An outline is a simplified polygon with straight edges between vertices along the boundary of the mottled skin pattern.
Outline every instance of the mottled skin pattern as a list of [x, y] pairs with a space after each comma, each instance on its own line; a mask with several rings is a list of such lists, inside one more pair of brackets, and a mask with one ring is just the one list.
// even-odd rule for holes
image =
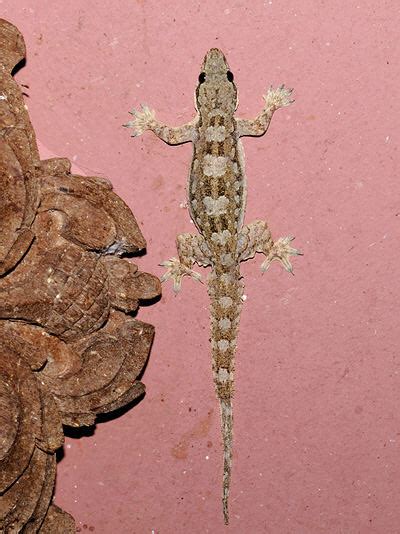
[[234, 115], [237, 105], [237, 90], [224, 55], [217, 49], [211, 49], [205, 56], [196, 90], [196, 108], [198, 112], [193, 121], [178, 128], [172, 128], [158, 122], [153, 111], [142, 105], [142, 111], [133, 110], [134, 119], [125, 125], [133, 129], [133, 136], [139, 135], [146, 130], [151, 130], [161, 139], [171, 145], [192, 141], [194, 150], [187, 191], [190, 215], [198, 230], [199, 235], [181, 234], [177, 237], [178, 258], [173, 258], [163, 263], [167, 270], [162, 280], [170, 278], [174, 281], [174, 290], [179, 292], [182, 277], [188, 275], [199, 280], [201, 275], [191, 269], [195, 262], [202, 266], [212, 266], [208, 281], [208, 291], [211, 302], [211, 329], [212, 363], [215, 386], [221, 408], [222, 432], [224, 446], [223, 507], [225, 524], [229, 521], [228, 504], [232, 459], [232, 411], [234, 358], [243, 291], [243, 285], [240, 279], [240, 262], [254, 256], [256, 252], [262, 252], [266, 257], [261, 267], [264, 272], [274, 260], [279, 260], [287, 271], [292, 272], [289, 257], [300, 253], [290, 246], [291, 237], [281, 238], [274, 242], [266, 223], [260, 220], [243, 226], [246, 198], [246, 185], [243, 153], [240, 136], [261, 136], [266, 132], [274, 111], [291, 103], [290, 97], [291, 91], [282, 86], [275, 90], [270, 89], [265, 97], [265, 106], [257, 118], [253, 120], [237, 119]]

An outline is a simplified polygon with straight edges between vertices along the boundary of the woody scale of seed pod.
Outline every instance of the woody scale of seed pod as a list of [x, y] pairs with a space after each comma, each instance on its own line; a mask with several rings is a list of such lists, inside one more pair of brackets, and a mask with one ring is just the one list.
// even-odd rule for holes
[[12, 77], [12, 70], [25, 56], [24, 40], [17, 28], [5, 20], [0, 20], [0, 323], [0, 532], [15, 533], [69, 534], [76, 531], [73, 518], [52, 503], [56, 469], [55, 451], [63, 444], [63, 425], [78, 427], [95, 424], [96, 415], [120, 408], [144, 393], [144, 385], [137, 379], [147, 360], [153, 336], [153, 327], [131, 317], [141, 300], [153, 299], [160, 294], [160, 280], [151, 274], [140, 272], [134, 264], [119, 256], [144, 250], [146, 244], [132, 212], [112, 190], [110, 183], [103, 178], [78, 176], [70, 173], [70, 161], [60, 158], [41, 161], [34, 133], [20, 89]]

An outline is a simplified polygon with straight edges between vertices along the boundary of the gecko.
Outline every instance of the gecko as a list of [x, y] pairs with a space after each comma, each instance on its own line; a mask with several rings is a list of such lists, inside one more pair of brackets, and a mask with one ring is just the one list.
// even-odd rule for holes
[[132, 137], [137, 137], [148, 129], [169, 145], [177, 145], [188, 142], [193, 143], [193, 155], [187, 185], [188, 210], [199, 234], [181, 233], [176, 239], [178, 256], [161, 263], [166, 269], [161, 281], [172, 280], [174, 292], [180, 291], [182, 278], [188, 276], [201, 281], [201, 275], [193, 269], [195, 263], [203, 267], [212, 267], [206, 283], [210, 300], [212, 369], [216, 393], [220, 406], [223, 449], [223, 462], [222, 505], [225, 525], [229, 523], [228, 503], [232, 466], [234, 363], [244, 286], [240, 274], [240, 262], [254, 257], [256, 253], [263, 253], [265, 257], [260, 269], [265, 272], [273, 261], [279, 261], [289, 273], [293, 272], [289, 257], [302, 254], [290, 245], [294, 237], [288, 236], [273, 240], [266, 221], [257, 220], [249, 224], [244, 224], [247, 190], [244, 166], [244, 155], [240, 138], [244, 136], [258, 137], [266, 133], [275, 110], [292, 104], [291, 90], [282, 85], [276, 89], [270, 88], [264, 96], [264, 107], [254, 120], [237, 118], [235, 114], [238, 103], [237, 89], [232, 72], [223, 53], [218, 48], [212, 48], [205, 54], [195, 93], [195, 106], [197, 113], [192, 121], [178, 127], [171, 127], [158, 121], [155, 116], [155, 112], [145, 105], [130, 112], [133, 117], [125, 126], [132, 129]]

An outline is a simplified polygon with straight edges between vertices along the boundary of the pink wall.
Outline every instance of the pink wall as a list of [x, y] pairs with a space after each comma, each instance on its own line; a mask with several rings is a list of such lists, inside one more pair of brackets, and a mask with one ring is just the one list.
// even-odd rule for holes
[[56, 502], [74, 515], [82, 532], [113, 533], [226, 533], [317, 534], [398, 533], [400, 522], [400, 370], [398, 325], [400, 212], [398, 176], [399, 62], [399, 13], [395, 2], [383, 1], [284, 1], [222, 2], [217, 9], [215, 1], [191, 2], [69, 0], [65, 2], [2, 0], [0, 14], [18, 26], [25, 36], [29, 55], [26, 67], [18, 73], [17, 80], [29, 85], [27, 102], [43, 153], [69, 157], [83, 173], [108, 176], [123, 199], [131, 206], [148, 241], [148, 254], [138, 260], [141, 269], [161, 275], [160, 262], [175, 254], [174, 239], [178, 232], [194, 230], [182, 206], [191, 146], [169, 148], [149, 133], [134, 141], [122, 127], [132, 106], [145, 102], [156, 109], [160, 118], [179, 125], [193, 116], [193, 92], [204, 53], [215, 45], [225, 51], [240, 92], [239, 115], [249, 117], [259, 111], [266, 86], [283, 82], [295, 88], [296, 104], [277, 113], [265, 138], [244, 140], [249, 186], [247, 221], [266, 217], [275, 236], [292, 233], [305, 256], [295, 260], [295, 278], [285, 274], [275, 263], [264, 277], [259, 273], [260, 258], [243, 265], [247, 299], [243, 312], [237, 359], [237, 382], [235, 402], [235, 445], [230, 527], [223, 527], [220, 500], [221, 456], [218, 412], [210, 371], [206, 288], [186, 279], [183, 292], [175, 298], [168, 285], [159, 304], [140, 310], [139, 317], [156, 325], [156, 337], [144, 381], [148, 388], [145, 400], [116, 420], [98, 425], [93, 436], [66, 440], [65, 456], [59, 465]]

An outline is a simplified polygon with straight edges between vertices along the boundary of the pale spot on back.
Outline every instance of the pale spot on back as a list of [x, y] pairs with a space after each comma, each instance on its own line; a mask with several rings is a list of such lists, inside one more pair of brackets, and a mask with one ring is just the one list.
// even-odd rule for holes
[[225, 119], [225, 115], [224, 111], [218, 108], [216, 108], [209, 111], [209, 115], [210, 117], [214, 117], [218, 116], [219, 117], [224, 117]]
[[230, 307], [231, 305], [232, 307], [233, 302], [232, 298], [228, 296], [224, 296], [219, 298], [219, 303], [221, 306], [221, 307], [225, 309]]
[[205, 176], [219, 177], [224, 175], [226, 172], [228, 158], [224, 156], [214, 156], [209, 154], [205, 154], [203, 161], [203, 172]]
[[220, 383], [224, 383], [225, 382], [230, 378], [230, 374], [228, 370], [225, 368], [220, 368], [218, 371], [218, 373], [217, 378]]
[[230, 273], [223, 273], [220, 277], [221, 282], [225, 284], [227, 284], [232, 283], [234, 279]]
[[206, 140], [209, 142], [221, 142], [225, 140], [226, 136], [226, 131], [225, 126], [221, 125], [219, 126], [211, 126], [207, 127], [205, 134]]
[[212, 236], [211, 237], [212, 241], [216, 243], [217, 244], [225, 245], [231, 236], [231, 232], [226, 229], [219, 233], [213, 232]]
[[229, 200], [225, 196], [221, 196], [214, 200], [211, 196], [206, 196], [203, 200], [204, 205], [206, 210], [206, 214], [209, 216], [217, 216], [222, 215], [226, 213], [227, 206], [229, 205]]
[[228, 253], [223, 253], [225, 254], [221, 254], [221, 258], [220, 260], [222, 265], [227, 266], [225, 267], [230, 267], [234, 265], [234, 260], [232, 254]]
[[225, 331], [229, 330], [231, 326], [231, 322], [230, 319], [226, 318], [221, 318], [223, 319], [220, 319], [218, 324], [219, 328], [223, 331]]
[[228, 351], [229, 345], [229, 341], [222, 339], [223, 340], [219, 340], [217, 344], [220, 351], [222, 352], [226, 352], [227, 349]]

